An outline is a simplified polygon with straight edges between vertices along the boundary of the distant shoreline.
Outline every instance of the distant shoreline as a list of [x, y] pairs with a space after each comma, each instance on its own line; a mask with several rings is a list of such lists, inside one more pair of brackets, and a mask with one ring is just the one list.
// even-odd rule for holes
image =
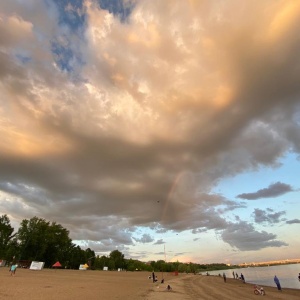
[[300, 264], [300, 259], [293, 259], [291, 260], [285, 260], [273, 261], [265, 262], [249, 263], [239, 264], [238, 266], [242, 268], [249, 267], [257, 267], [274, 266], [284, 265], [295, 264]]

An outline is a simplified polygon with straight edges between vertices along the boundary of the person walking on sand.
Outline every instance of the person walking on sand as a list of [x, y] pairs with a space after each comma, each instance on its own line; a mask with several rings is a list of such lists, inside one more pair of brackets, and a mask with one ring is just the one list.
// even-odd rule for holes
[[226, 275], [227, 274], [223, 273], [223, 279], [226, 284]]
[[15, 274], [17, 266], [16, 264], [13, 264], [10, 269], [11, 275], [11, 276], [15, 276]]
[[281, 287], [280, 282], [276, 275], [275, 274], [274, 280], [275, 284], [276, 284], [279, 291], [282, 291]]
[[245, 283], [245, 279], [243, 274], [241, 272], [241, 279], [243, 282], [244, 283]]

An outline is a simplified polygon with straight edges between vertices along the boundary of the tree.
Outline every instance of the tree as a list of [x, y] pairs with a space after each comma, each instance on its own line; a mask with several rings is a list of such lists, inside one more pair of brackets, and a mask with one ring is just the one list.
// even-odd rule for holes
[[72, 243], [71, 239], [69, 237], [69, 232], [59, 224], [48, 222], [40, 218], [34, 217], [29, 220], [23, 220], [18, 231], [17, 236], [20, 246], [20, 254], [19, 259], [34, 260], [45, 262], [45, 266], [52, 266], [53, 263], [58, 260], [63, 264], [68, 261], [67, 250], [69, 250]]
[[178, 271], [181, 273], [186, 272], [187, 268], [187, 265], [184, 263], [180, 263], [178, 267]]
[[81, 249], [80, 246], [77, 246], [73, 244], [72, 245], [67, 253], [68, 257], [68, 261], [67, 262], [69, 267], [73, 269], [78, 269], [80, 264], [84, 264], [86, 261], [86, 256], [84, 250]]
[[164, 269], [165, 263], [165, 261], [163, 260], [158, 260], [156, 263], [156, 267], [157, 271], [164, 271], [165, 267]]
[[69, 259], [68, 255], [68, 251], [67, 251], [72, 243], [71, 239], [69, 237], [69, 231], [61, 226], [63, 225], [55, 223], [57, 222], [53, 222], [47, 226], [45, 233], [46, 248], [44, 254], [44, 259], [45, 263], [52, 265], [55, 261], [60, 261], [63, 266]]
[[98, 255], [96, 258], [94, 264], [95, 269], [102, 270], [103, 270], [103, 268], [108, 266], [109, 257], [108, 259], [108, 257], [103, 255], [104, 256], [99, 257]]
[[115, 269], [121, 268], [123, 269], [125, 265], [125, 261], [124, 256], [119, 250], [115, 250], [111, 252], [109, 256], [110, 260], [110, 264], [114, 270]]
[[12, 259], [13, 258], [9, 256], [12, 254], [9, 250], [13, 248], [13, 239], [16, 234], [15, 232], [13, 235], [14, 230], [15, 229], [11, 226], [10, 221], [7, 215], [6, 214], [1, 216], [0, 217], [0, 258], [8, 260]]

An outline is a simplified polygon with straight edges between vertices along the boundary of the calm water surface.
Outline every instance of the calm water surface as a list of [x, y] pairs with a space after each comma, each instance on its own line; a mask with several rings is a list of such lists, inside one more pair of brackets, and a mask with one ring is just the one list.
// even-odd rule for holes
[[[274, 282], [274, 276], [276, 275], [280, 281], [282, 288], [291, 288], [300, 289], [300, 283], [298, 280], [298, 276], [300, 272], [300, 264], [291, 264], [287, 265], [283, 265], [263, 267], [252, 267], [236, 269], [217, 271], [212, 271], [208, 273], [212, 275], [216, 275], [225, 273], [227, 278], [233, 278], [232, 272], [238, 273], [238, 275], [243, 274], [247, 283], [251, 283], [261, 285], [276, 287], [276, 285]], [[204, 275], [206, 273], [201, 273]]]

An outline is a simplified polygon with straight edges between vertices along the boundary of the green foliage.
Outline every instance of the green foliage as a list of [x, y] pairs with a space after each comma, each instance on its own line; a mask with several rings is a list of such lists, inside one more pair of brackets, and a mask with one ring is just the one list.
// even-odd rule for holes
[[84, 251], [80, 247], [73, 244], [72, 244], [69, 249], [67, 253], [66, 251], [67, 258], [68, 256], [68, 260], [66, 263], [66, 267], [72, 269], [78, 269], [80, 264], [82, 264], [86, 263], [86, 255]]
[[80, 264], [88, 264], [91, 269], [103, 270], [103, 267], [107, 267], [111, 270], [124, 269], [128, 271], [171, 272], [177, 271], [180, 272], [192, 273], [233, 268], [237, 268], [239, 266], [228, 266], [225, 264], [197, 264], [193, 263], [167, 262], [163, 260], [153, 261], [147, 263], [131, 259], [125, 259], [123, 254], [118, 250], [114, 250], [107, 256], [96, 256], [94, 251], [89, 248], [84, 250], [72, 243], [72, 241], [69, 237], [69, 231], [60, 225], [54, 222], [49, 222], [41, 218], [35, 217], [28, 220], [26, 219], [22, 220], [18, 231], [14, 234], [14, 230], [7, 215], [2, 215], [0, 218], [0, 259], [4, 259], [10, 262], [14, 260], [33, 260], [45, 262], [45, 267], [50, 267], [58, 260], [64, 268], [78, 269]]
[[13, 252], [15, 244], [13, 240], [13, 239], [16, 234], [13, 234], [14, 230], [15, 229], [11, 226], [10, 221], [7, 215], [4, 215], [0, 216], [0, 258], [7, 260], [13, 257]]
[[125, 265], [124, 255], [118, 250], [115, 250], [111, 252], [109, 256], [110, 260], [109, 261], [110, 265], [110, 269], [116, 269], [120, 268], [123, 269]]
[[66, 255], [72, 244], [72, 242], [69, 236], [69, 232], [59, 224], [47, 222], [45, 219], [34, 217], [29, 220], [23, 220], [17, 233], [17, 238], [19, 243], [20, 251], [19, 259], [41, 261], [45, 262], [45, 266], [49, 267], [57, 261], [61, 261], [61, 264], [65, 264], [68, 259]]
[[151, 266], [152, 265], [146, 264], [138, 260], [129, 259], [125, 259], [125, 269], [128, 271], [137, 271], [135, 270], [142, 271], [149, 271], [149, 272], [153, 270]]
[[108, 266], [108, 262], [109, 258], [105, 256], [100, 256], [102, 257], [97, 256], [94, 261], [94, 263], [93, 267], [98, 270], [103, 270], [104, 267]]

